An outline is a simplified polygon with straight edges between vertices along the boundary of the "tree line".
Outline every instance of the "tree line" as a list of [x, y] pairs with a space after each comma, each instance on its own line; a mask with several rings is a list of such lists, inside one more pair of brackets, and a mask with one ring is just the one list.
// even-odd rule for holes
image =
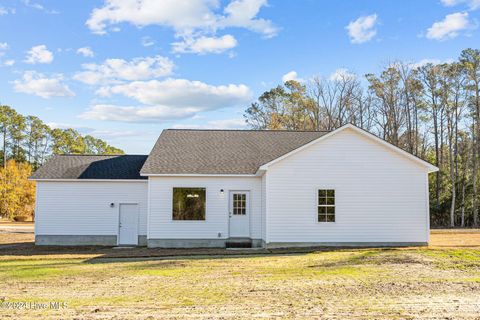
[[264, 92], [244, 113], [248, 125], [255, 129], [332, 130], [348, 123], [352, 123], [409, 152], [436, 165], [441, 170], [430, 177], [431, 226], [479, 227], [478, 213], [480, 203], [479, 192], [480, 140], [480, 50], [465, 49], [456, 61], [439, 64], [428, 63], [420, 66], [402, 61], [396, 61], [388, 64], [377, 74], [368, 74], [363, 77], [347, 72], [341, 72], [329, 79], [316, 77], [306, 82], [290, 81]]
[[0, 105], [0, 143], [2, 147], [0, 151], [0, 217], [24, 220], [33, 217], [35, 198], [35, 184], [27, 179], [32, 172], [42, 165], [52, 154], [125, 154], [122, 150], [114, 147], [102, 140], [89, 135], [83, 135], [71, 128], [64, 129], [52, 128], [35, 116], [24, 116], [7, 105]]
[[6, 168], [6, 160], [12, 159], [18, 162], [27, 162], [31, 164], [34, 170], [41, 166], [51, 154], [123, 154], [123, 151], [110, 145], [103, 140], [94, 137], [90, 135], [83, 135], [71, 128], [63, 129], [50, 127], [37, 117], [33, 116], [25, 116], [16, 112], [13, 108], [4, 105], [0, 105], [0, 136], [2, 139], [2, 149], [0, 152], [0, 164]]

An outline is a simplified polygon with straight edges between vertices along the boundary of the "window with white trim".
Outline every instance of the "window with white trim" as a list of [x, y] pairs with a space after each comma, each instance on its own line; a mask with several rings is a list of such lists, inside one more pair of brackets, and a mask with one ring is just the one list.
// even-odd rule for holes
[[206, 188], [177, 188], [173, 188], [172, 219], [175, 220], [205, 220], [206, 194]]
[[233, 215], [246, 215], [246, 194], [244, 193], [234, 193], [233, 196], [233, 204], [232, 202], [233, 208]]
[[335, 190], [331, 189], [318, 189], [318, 198], [317, 202], [318, 222], [335, 222]]

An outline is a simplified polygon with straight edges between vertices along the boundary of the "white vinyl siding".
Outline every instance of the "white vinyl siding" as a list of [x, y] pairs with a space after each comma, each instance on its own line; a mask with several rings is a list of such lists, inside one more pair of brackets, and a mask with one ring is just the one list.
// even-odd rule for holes
[[262, 204], [261, 209], [261, 233], [262, 237], [261, 237], [265, 242], [266, 240], [266, 210], [267, 204], [266, 193], [267, 193], [266, 189], [267, 181], [267, 173], [265, 172], [262, 177], [261, 184], [261, 200]]
[[[229, 191], [250, 191], [250, 238], [261, 239], [261, 177], [149, 177], [149, 206], [150, 204], [148, 239], [223, 239], [228, 238], [229, 228]], [[173, 221], [172, 216], [172, 195], [174, 187], [186, 187], [206, 188], [206, 221]], [[224, 189], [223, 195], [219, 190]], [[218, 233], [222, 234], [219, 238]]]
[[[37, 200], [35, 218], [36, 235], [118, 235], [119, 203], [139, 203], [139, 235], [146, 235], [147, 227], [147, 181], [135, 182], [108, 182], [96, 181], [90, 182], [76, 181], [70, 182], [50, 181], [37, 181]], [[114, 208], [110, 207], [110, 203], [114, 203]]]
[[[350, 129], [340, 132], [268, 167], [267, 200], [267, 242], [428, 242], [428, 221], [426, 185], [427, 169], [415, 162]], [[318, 189], [335, 189], [335, 223], [317, 223], [317, 201]]]
[[[118, 235], [119, 203], [139, 203], [139, 235], [147, 235], [147, 239], [225, 239], [229, 237], [229, 197], [231, 191], [249, 191], [249, 227], [250, 239], [264, 239], [267, 243], [322, 243], [427, 242], [429, 233], [428, 196], [428, 168], [420, 163], [348, 127], [267, 167], [262, 176], [155, 176], [150, 176], [147, 182], [71, 181], [37, 181], [36, 235]], [[205, 188], [206, 196], [205, 220], [193, 221], [174, 221], [172, 217], [172, 202], [173, 188]], [[318, 223], [318, 190], [335, 190], [335, 223]]]

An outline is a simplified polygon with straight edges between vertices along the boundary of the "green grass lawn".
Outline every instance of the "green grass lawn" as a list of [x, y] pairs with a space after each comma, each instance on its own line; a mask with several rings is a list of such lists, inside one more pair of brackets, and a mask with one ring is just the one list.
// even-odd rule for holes
[[[14, 319], [48, 317], [106, 319], [122, 314], [118, 318], [221, 318], [248, 318], [252, 315], [262, 318], [280, 317], [287, 318], [335, 317], [340, 318], [430, 318], [436, 316], [456, 318], [474, 318], [480, 316], [480, 249], [420, 249], [392, 249], [338, 250], [296, 254], [244, 256], [205, 256], [166, 258], [104, 258], [98, 254], [70, 255], [2, 256], [0, 251], [0, 301], [3, 300], [0, 317], [10, 316]], [[67, 307], [59, 309], [13, 309], [6, 303], [19, 302], [49, 303], [53, 301], [65, 302]]]

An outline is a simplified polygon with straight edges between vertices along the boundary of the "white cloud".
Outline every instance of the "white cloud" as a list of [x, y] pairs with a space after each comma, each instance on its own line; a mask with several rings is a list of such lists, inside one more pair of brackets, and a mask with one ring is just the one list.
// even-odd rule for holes
[[246, 119], [231, 119], [213, 120], [208, 122], [208, 127], [212, 129], [243, 129], [247, 127], [247, 124], [245, 120]]
[[15, 14], [16, 10], [13, 8], [8, 8], [0, 6], [0, 16], [10, 14]]
[[93, 135], [91, 136], [98, 137], [104, 139], [111, 139], [129, 137], [134, 137], [139, 136], [143, 137], [148, 133], [140, 131], [124, 130], [117, 130], [119, 131], [111, 130], [100, 130], [96, 129], [91, 131], [87, 134]]
[[410, 67], [413, 69], [417, 69], [428, 64], [432, 64], [434, 65], [446, 63], [451, 63], [455, 60], [453, 59], [448, 59], [441, 61], [443, 60], [437, 59], [430, 59], [426, 58], [428, 59], [423, 59], [419, 61], [412, 63], [410, 63]]
[[238, 118], [235, 119], [229, 119], [215, 120], [209, 121], [205, 124], [201, 125], [191, 124], [180, 124], [171, 126], [176, 129], [247, 129], [247, 124], [244, 119]]
[[[233, 0], [222, 9], [220, 1], [216, 0], [191, 0], [187, 1], [169, 0], [107, 0], [104, 6], [93, 10], [86, 24], [91, 31], [97, 34], [106, 34], [109, 26], [116, 25], [120, 23], [129, 23], [139, 27], [150, 25], [157, 25], [172, 28], [176, 37], [187, 43], [204, 38], [200, 42], [206, 39], [222, 39], [216, 37], [217, 30], [234, 27], [247, 29], [261, 34], [268, 38], [277, 35], [278, 29], [271, 21], [257, 17], [261, 8], [267, 5], [267, 0]], [[200, 50], [200, 53], [209, 52], [218, 52], [215, 50], [210, 51]], [[230, 37], [228, 46], [232, 48], [232, 42]], [[183, 51], [196, 53], [196, 51], [186, 49]], [[179, 42], [173, 44], [178, 48]]]
[[359, 18], [355, 20], [350, 22], [346, 27], [351, 43], [358, 44], [364, 43], [369, 41], [374, 38], [377, 33], [377, 31], [375, 27], [377, 23], [377, 14], [371, 14], [373, 15], [359, 17]]
[[227, 50], [234, 48], [237, 44], [237, 40], [231, 35], [225, 35], [221, 37], [207, 37], [203, 36], [196, 38], [186, 38], [180, 42], [176, 42], [172, 44], [173, 48], [173, 52], [178, 53], [195, 53], [199, 54], [212, 53], [221, 53]]
[[13, 66], [15, 64], [15, 60], [11, 59], [7, 60], [5, 60], [4, 63], [5, 66]]
[[136, 81], [126, 84], [113, 86], [107, 89], [110, 94], [119, 94], [136, 100], [143, 104], [152, 105], [165, 105], [174, 107], [187, 108], [192, 107], [198, 109], [205, 110], [216, 109], [231, 106], [240, 105], [249, 102], [252, 96], [250, 89], [244, 84], [237, 85], [233, 84], [216, 86], [207, 84], [199, 81], [192, 81], [184, 79], [167, 79], [162, 81], [157, 80], [143, 81]]
[[104, 88], [103, 95], [119, 94], [133, 99], [139, 102], [141, 106], [120, 106], [108, 104], [96, 104], [80, 116], [81, 118], [88, 119], [130, 122], [148, 122], [174, 120], [190, 118], [201, 112], [248, 104], [253, 96], [248, 86], [234, 84], [219, 86], [209, 85], [199, 81], [193, 81], [182, 79], [169, 79], [162, 81], [155, 80], [147, 81], [138, 81]]
[[141, 42], [142, 46], [147, 47], [154, 45], [155, 43], [153, 39], [147, 36], [143, 37], [142, 36]]
[[248, 103], [252, 95], [249, 88], [244, 85], [238, 85], [212, 86], [199, 81], [191, 81], [183, 79], [168, 79], [164, 81], [153, 80], [148, 82], [135, 82], [125, 85], [115, 86], [110, 89], [110, 93], [121, 94], [134, 99], [144, 104], [151, 105], [164, 105], [176, 108], [182, 108], [191, 112], [196, 112], [216, 109]]
[[461, 13], [460, 12], [447, 15], [443, 20], [435, 22], [431, 27], [427, 29], [426, 37], [430, 39], [440, 40], [453, 39], [459, 35], [460, 31], [468, 29], [472, 27], [469, 21], [469, 16], [467, 12]]
[[121, 106], [105, 104], [98, 104], [93, 106], [88, 110], [80, 115], [79, 118], [90, 120], [110, 121], [127, 122], [153, 122], [174, 120], [188, 118], [193, 116], [200, 110], [192, 108], [180, 109], [164, 106]]
[[262, 7], [267, 5], [267, 0], [233, 0], [224, 9], [225, 16], [220, 18], [219, 25], [221, 27], [239, 27], [248, 29], [258, 33], [260, 33], [267, 37], [274, 37], [278, 32], [278, 28], [274, 26], [270, 20], [261, 19], [256, 17]]
[[23, 75], [21, 80], [17, 80], [13, 81], [15, 91], [33, 95], [36, 95], [46, 99], [53, 97], [71, 97], [75, 95], [69, 88], [68, 86], [62, 83], [63, 77], [61, 74], [48, 77], [40, 73], [33, 71], [26, 71]]
[[140, 136], [144, 137], [148, 132], [141, 131], [123, 130], [115, 130], [95, 129], [90, 127], [78, 125], [78, 124], [67, 123], [51, 122], [46, 123], [50, 128], [55, 129], [67, 129], [71, 128], [76, 130], [82, 134], [86, 135], [90, 135], [97, 138], [106, 139], [110, 139], [130, 137]]
[[416, 69], [426, 65], [429, 64], [434, 64], [434, 65], [442, 63], [440, 59], [431, 59], [427, 58], [416, 62], [410, 64], [410, 65], [412, 69]]
[[329, 80], [333, 81], [350, 80], [356, 79], [358, 77], [353, 73], [348, 70], [349, 69], [344, 68], [340, 68], [336, 70], [329, 76]]
[[106, 86], [102, 86], [95, 91], [95, 95], [102, 97], [107, 97], [111, 95], [110, 88], [111, 87]]
[[44, 45], [39, 45], [31, 48], [27, 53], [27, 55], [25, 61], [26, 63], [33, 64], [40, 63], [44, 64], [48, 64], [52, 62], [54, 58], [53, 53], [47, 49], [48, 48]]
[[188, 1], [166, 0], [106, 0], [104, 6], [93, 10], [86, 24], [91, 31], [98, 34], [105, 34], [107, 25], [113, 25], [124, 22], [140, 27], [154, 24], [171, 27], [178, 31], [191, 30], [198, 28], [206, 28], [214, 23], [216, 18], [211, 10], [217, 6], [217, 1], [192, 0]]
[[299, 82], [304, 82], [304, 79], [300, 78], [298, 78], [298, 75], [296, 71], [293, 70], [287, 73], [282, 76], [282, 82], [284, 83], [288, 81], [293, 80]]
[[74, 75], [74, 79], [90, 85], [116, 83], [127, 80], [130, 81], [139, 80], [143, 80], [171, 75], [175, 64], [168, 58], [160, 56], [155, 56], [153, 57], [138, 57], [128, 61], [121, 59], [107, 59], [101, 64], [90, 63], [81, 65], [85, 70]]
[[4, 42], [0, 42], [0, 57], [4, 56], [5, 54], [5, 50], [6, 52], [9, 48], [9, 47], [8, 43]]
[[191, 0], [187, 1], [169, 0], [107, 0], [103, 7], [94, 9], [86, 23], [92, 32], [100, 34], [106, 33], [105, 28], [110, 25], [126, 22], [137, 26], [158, 25], [171, 27], [178, 33], [182, 34], [200, 30], [211, 30], [230, 27], [243, 27], [272, 37], [278, 31], [271, 21], [255, 18], [262, 7], [267, 5], [267, 0], [232, 0], [224, 9], [224, 16], [216, 13], [220, 3], [216, 0]]
[[94, 53], [90, 47], [80, 47], [82, 48], [77, 49], [76, 53], [79, 54], [83, 55], [85, 57], [94, 57]]
[[52, 122], [48, 122], [47, 124], [50, 128], [55, 129], [67, 129], [71, 128], [82, 132], [88, 132], [94, 129], [76, 124], [68, 123]]
[[38, 3], [33, 2], [30, 0], [22, 0], [23, 4], [26, 6], [37, 10], [42, 11], [48, 14], [58, 14], [59, 12], [55, 10], [51, 10], [46, 8], [42, 5]]
[[471, 10], [475, 10], [479, 8], [480, 8], [480, 0], [441, 0], [442, 4], [445, 6], [450, 7], [462, 4], [466, 4], [470, 9]]

